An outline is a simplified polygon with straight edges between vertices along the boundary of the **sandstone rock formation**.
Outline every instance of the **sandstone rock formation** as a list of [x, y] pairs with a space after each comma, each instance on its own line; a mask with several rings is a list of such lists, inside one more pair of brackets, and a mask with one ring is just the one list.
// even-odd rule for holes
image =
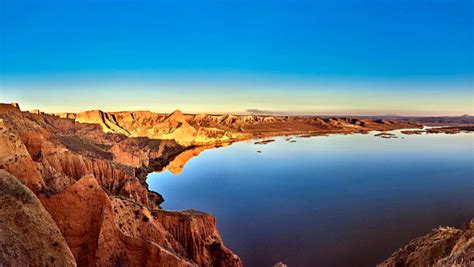
[[[171, 238], [167, 238], [170, 234], [159, 224], [154, 222], [150, 212], [146, 207], [123, 204], [120, 199], [110, 198], [100, 186], [92, 175], [86, 175], [60, 194], [42, 198], [43, 204], [53, 217], [67, 242], [79, 266], [87, 266], [94, 265], [103, 266], [123, 264], [129, 266], [150, 266], [162, 264], [167, 264], [171, 266], [191, 266], [194, 264], [173, 250], [179, 248]], [[139, 216], [135, 216], [135, 212], [139, 213]]]
[[462, 229], [457, 229], [449, 227], [439, 227], [423, 237], [417, 238], [409, 242], [409, 244], [399, 250], [378, 266], [466, 266], [474, 266], [474, 218]]
[[34, 191], [37, 191], [44, 186], [44, 181], [36, 167], [26, 147], [18, 135], [15, 134], [7, 128], [4, 122], [0, 122], [0, 168], [15, 174], [17, 178]]
[[162, 169], [179, 154], [187, 149], [171, 140], [158, 140], [145, 137], [129, 138], [115, 128], [111, 133], [104, 133], [104, 128], [97, 124], [86, 124], [41, 113], [22, 112], [15, 105], [0, 105], [0, 192], [1, 231], [0, 246], [0, 265], [24, 266], [28, 265], [43, 266], [148, 266], [241, 266], [241, 260], [224, 246], [212, 215], [191, 211], [162, 211], [159, 205], [164, 199], [157, 193], [148, 191], [145, 181], [148, 172]]
[[73, 114], [69, 113], [56, 114], [61, 117], [66, 118], [73, 118], [76, 122], [96, 124], [101, 126], [104, 132], [122, 134], [129, 137], [146, 137], [154, 139], [173, 140], [184, 146], [210, 144], [218, 141], [223, 142], [244, 137], [233, 134], [221, 129], [209, 127], [193, 127], [188, 123], [187, 118], [182, 112], [178, 110], [168, 115], [154, 113], [146, 111], [130, 112], [105, 112], [97, 110]]
[[[408, 122], [347, 118], [290, 117], [187, 114], [177, 111], [170, 114], [159, 114], [147, 111], [127, 112], [114, 112], [90, 111], [76, 114], [70, 113], [51, 115], [40, 112], [22, 112], [17, 104], [0, 104], [0, 169], [1, 185], [0, 208], [1, 214], [0, 265], [7, 265], [116, 266], [242, 266], [241, 259], [224, 246], [212, 215], [196, 211], [166, 211], [161, 209], [162, 195], [149, 191], [145, 180], [148, 173], [166, 168], [178, 174], [188, 160], [209, 148], [248, 138], [295, 134], [318, 135], [336, 133], [366, 133], [372, 130], [384, 131], [405, 128], [418, 128], [422, 126]], [[470, 246], [460, 241], [455, 254], [462, 259], [463, 251]]]
[[178, 110], [168, 115], [155, 113], [147, 111], [129, 112], [106, 112], [96, 110], [77, 113], [62, 113], [57, 115], [64, 118], [73, 118], [76, 122], [99, 124], [105, 132], [122, 134], [131, 137], [145, 137], [159, 139], [174, 140], [183, 146], [200, 145], [212, 145], [257, 137], [261, 137], [294, 134], [311, 134], [318, 135], [332, 133], [366, 133], [371, 130], [384, 131], [405, 128], [420, 128], [420, 125], [408, 122], [397, 122], [383, 119], [377, 120], [349, 118], [333, 118], [274, 116], [264, 116], [248, 115], [244, 116], [230, 115], [184, 114]]
[[47, 212], [33, 192], [25, 186], [16, 178], [4, 170], [0, 170], [0, 266], [76, 266], [76, 263], [69, 247], [51, 215]]

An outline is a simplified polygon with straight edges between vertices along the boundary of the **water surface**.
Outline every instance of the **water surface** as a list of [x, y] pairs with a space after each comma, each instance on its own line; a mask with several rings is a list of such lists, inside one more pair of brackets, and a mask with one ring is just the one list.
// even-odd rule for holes
[[162, 194], [165, 200], [162, 207], [173, 210], [195, 209], [212, 213], [216, 216], [218, 226], [226, 245], [240, 256], [246, 266], [272, 266], [281, 260], [290, 266], [372, 266], [386, 258], [394, 251], [413, 238], [425, 234], [438, 225], [460, 226], [474, 215], [474, 134], [408, 136], [399, 134], [397, 139], [374, 138], [373, 133], [368, 135], [334, 135], [326, 137], [298, 138], [296, 143], [289, 143], [283, 138], [276, 138], [276, 142], [264, 145], [256, 145], [251, 142], [240, 142], [224, 148], [207, 150], [189, 161], [180, 175], [174, 175], [168, 171], [150, 174], [147, 181], [151, 189]]

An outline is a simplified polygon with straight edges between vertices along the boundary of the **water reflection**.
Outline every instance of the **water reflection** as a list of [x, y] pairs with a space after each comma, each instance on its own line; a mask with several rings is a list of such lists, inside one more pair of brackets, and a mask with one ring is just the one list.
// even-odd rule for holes
[[[256, 145], [251, 142], [240, 142], [224, 148], [191, 152], [190, 155], [201, 155], [193, 158], [186, 156], [176, 164], [179, 168], [149, 176], [148, 182], [151, 189], [160, 192], [165, 198], [164, 209], [196, 209], [209, 212], [216, 216], [219, 228], [227, 246], [241, 256], [246, 266], [271, 266], [280, 260], [291, 266], [372, 266], [388, 256], [403, 244], [439, 225], [459, 226], [474, 215], [474, 163], [474, 134], [442, 135], [405, 135], [395, 132], [397, 136], [405, 138], [384, 139], [370, 135], [332, 135], [327, 137], [293, 138], [294, 143], [279, 137], [275, 142], [264, 145]], [[173, 175], [170, 171], [180, 173], [185, 162], [187, 162], [181, 174]]]

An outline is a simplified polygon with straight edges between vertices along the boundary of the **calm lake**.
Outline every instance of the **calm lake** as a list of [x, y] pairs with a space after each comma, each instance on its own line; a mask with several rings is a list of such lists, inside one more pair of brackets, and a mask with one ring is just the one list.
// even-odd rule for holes
[[227, 147], [207, 150], [189, 161], [178, 176], [168, 171], [150, 174], [147, 181], [151, 189], [162, 194], [166, 200], [162, 206], [170, 210], [194, 209], [211, 213], [217, 218], [217, 224], [227, 247], [240, 256], [245, 266], [271, 266], [281, 261], [291, 266], [374, 266], [410, 240], [426, 233], [436, 226], [460, 226], [474, 216], [474, 134], [438, 135], [404, 135], [394, 131], [398, 135], [398, 139], [385, 139], [369, 135], [333, 135], [326, 137], [294, 138], [297, 142], [290, 143], [283, 138], [276, 138], [275, 142], [264, 145], [257, 145], [252, 142], [240, 142]]

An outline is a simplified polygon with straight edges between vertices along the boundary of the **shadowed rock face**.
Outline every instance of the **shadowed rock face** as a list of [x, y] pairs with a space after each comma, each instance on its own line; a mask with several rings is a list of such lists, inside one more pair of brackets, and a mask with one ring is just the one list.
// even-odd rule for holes
[[441, 227], [422, 237], [414, 239], [407, 245], [399, 250], [378, 266], [472, 266], [474, 263], [474, 218], [462, 229], [458, 229], [447, 227]]
[[77, 266], [74, 258], [60, 230], [51, 216], [42, 205], [34, 193], [20, 182], [19, 180], [4, 170], [0, 170], [0, 265], [3, 266]]

